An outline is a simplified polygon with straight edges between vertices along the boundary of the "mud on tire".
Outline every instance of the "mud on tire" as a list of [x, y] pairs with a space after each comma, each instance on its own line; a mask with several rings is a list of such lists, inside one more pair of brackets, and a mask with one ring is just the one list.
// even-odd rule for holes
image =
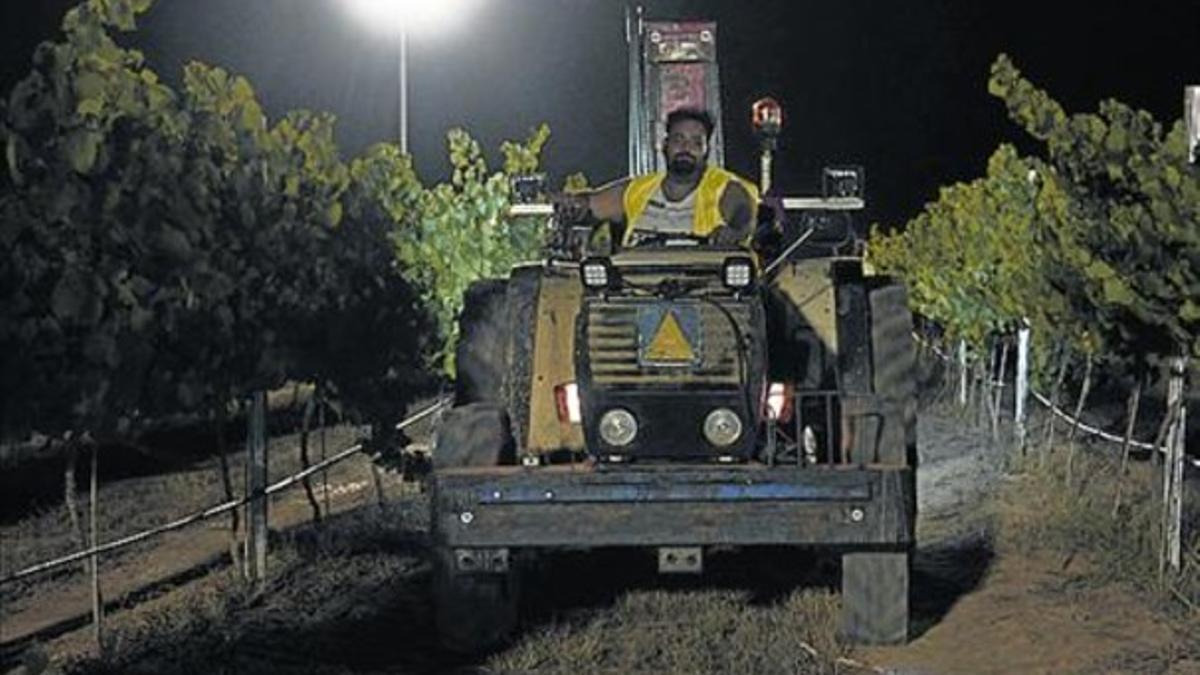
[[508, 316], [506, 363], [507, 372], [504, 382], [504, 402], [509, 415], [512, 433], [518, 450], [523, 450], [528, 437], [531, 389], [533, 374], [533, 354], [537, 321], [536, 315], [542, 270], [539, 265], [514, 268], [507, 286], [506, 297], [506, 309]]

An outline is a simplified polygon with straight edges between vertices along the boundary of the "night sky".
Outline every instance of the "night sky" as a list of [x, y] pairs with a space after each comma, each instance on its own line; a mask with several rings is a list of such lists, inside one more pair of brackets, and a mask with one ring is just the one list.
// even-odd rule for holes
[[[941, 185], [981, 175], [988, 156], [1000, 141], [1019, 141], [1027, 152], [1036, 150], [1006, 118], [1002, 103], [986, 94], [988, 67], [998, 53], [1009, 52], [1021, 70], [1073, 112], [1095, 111], [1100, 100], [1113, 96], [1169, 122], [1181, 116], [1183, 85], [1200, 82], [1200, 0], [1144, 0], [1138, 3], [1096, 2], [930, 0], [886, 3], [863, 0], [785, 1], [647, 0], [646, 18], [717, 20], [728, 166], [752, 177], [757, 171], [756, 147], [749, 133], [748, 112], [751, 101], [769, 94], [781, 100], [787, 116], [775, 181], [787, 195], [815, 192], [824, 163], [856, 163], [866, 166], [871, 219], [900, 224], [914, 215]], [[554, 134], [544, 158], [553, 177], [581, 170], [597, 183], [625, 173], [627, 96], [623, 4], [618, 0], [481, 0], [453, 32], [410, 37], [410, 143], [420, 174], [431, 180], [446, 175], [444, 132], [452, 126], [466, 126], [495, 156], [500, 140], [524, 137], [538, 122], [548, 121]], [[159, 0], [130, 43], [146, 52], [151, 66], [170, 82], [178, 82], [182, 63], [195, 58], [247, 75], [273, 117], [295, 107], [331, 111], [339, 117], [339, 140], [347, 157], [398, 134], [397, 41], [368, 30], [336, 0]], [[68, 0], [6, 0], [3, 4], [3, 91], [28, 71], [33, 46], [55, 34]]]

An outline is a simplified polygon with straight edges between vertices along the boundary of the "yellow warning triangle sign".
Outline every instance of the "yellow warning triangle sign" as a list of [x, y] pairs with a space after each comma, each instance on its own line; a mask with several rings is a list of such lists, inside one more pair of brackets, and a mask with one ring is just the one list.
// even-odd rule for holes
[[667, 362], [678, 361], [691, 361], [695, 359], [694, 353], [673, 311], [666, 311], [654, 337], [646, 349], [644, 358], [649, 361]]

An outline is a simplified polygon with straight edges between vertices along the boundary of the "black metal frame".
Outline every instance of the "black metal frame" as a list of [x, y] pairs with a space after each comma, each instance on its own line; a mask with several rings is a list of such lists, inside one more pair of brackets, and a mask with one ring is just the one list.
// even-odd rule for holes
[[613, 466], [465, 469], [436, 471], [433, 481], [433, 529], [437, 544], [454, 547], [568, 547], [699, 545], [802, 545], [862, 548], [907, 546], [914, 541], [914, 474], [909, 468], [823, 468], [768, 467], [758, 464], [729, 466]]

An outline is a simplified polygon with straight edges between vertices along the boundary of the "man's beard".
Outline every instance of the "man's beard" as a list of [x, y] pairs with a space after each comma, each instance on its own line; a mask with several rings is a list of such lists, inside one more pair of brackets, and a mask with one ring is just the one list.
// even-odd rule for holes
[[668, 161], [668, 170], [671, 174], [679, 176], [685, 176], [693, 174], [697, 169], [699, 165], [699, 161], [691, 155], [683, 154], [677, 154]]

